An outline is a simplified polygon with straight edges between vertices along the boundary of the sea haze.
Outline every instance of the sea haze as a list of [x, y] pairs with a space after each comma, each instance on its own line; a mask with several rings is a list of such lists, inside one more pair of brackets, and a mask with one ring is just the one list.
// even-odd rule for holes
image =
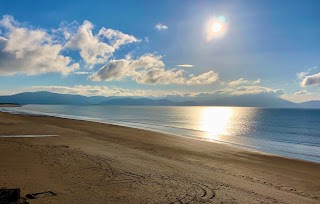
[[4, 111], [17, 113], [40, 114], [93, 121], [103, 122], [168, 133], [176, 135], [195, 138], [210, 141], [220, 142], [241, 147], [273, 154], [317, 162], [320, 162], [320, 110], [312, 109], [277, 109], [263, 108], [217, 107], [194, 106], [190, 107], [158, 106], [112, 106], [108, 105], [90, 106], [58, 105], [27, 105], [22, 107], [8, 108], [1, 108], [0, 110]]

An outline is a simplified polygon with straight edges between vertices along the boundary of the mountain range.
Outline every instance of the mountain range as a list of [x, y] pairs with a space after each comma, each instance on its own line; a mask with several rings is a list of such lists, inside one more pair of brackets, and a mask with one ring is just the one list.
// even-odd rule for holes
[[128, 97], [122, 97], [112, 96], [108, 97], [100, 96], [88, 96], [65, 94], [61, 94], [49, 92], [45, 92], [27, 92], [6, 96], [0, 96], [0, 103], [12, 103], [24, 105], [29, 104], [48, 104], [71, 105], [134, 105], [157, 106], [228, 106], [251, 107], [259, 107], [282, 108], [320, 108], [320, 101], [309, 101], [301, 103], [294, 103], [280, 98], [263, 95], [247, 95], [231, 96], [204, 101], [174, 101], [164, 98], [160, 99], [156, 98]]

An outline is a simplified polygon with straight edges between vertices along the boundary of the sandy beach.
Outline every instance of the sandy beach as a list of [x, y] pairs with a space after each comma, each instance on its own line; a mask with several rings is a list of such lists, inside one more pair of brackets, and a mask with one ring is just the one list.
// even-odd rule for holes
[[[0, 137], [0, 188], [21, 188], [21, 195], [52, 190], [57, 196], [44, 196], [34, 200], [30, 200], [30, 203], [158, 203], [289, 203], [320, 203], [320, 164], [275, 156], [245, 150], [217, 143], [201, 141], [142, 130], [105, 124], [67, 119], [39, 116], [13, 115], [5, 113], [0, 113], [0, 136], [23, 136], [15, 138]], [[39, 135], [44, 137], [31, 137]]]

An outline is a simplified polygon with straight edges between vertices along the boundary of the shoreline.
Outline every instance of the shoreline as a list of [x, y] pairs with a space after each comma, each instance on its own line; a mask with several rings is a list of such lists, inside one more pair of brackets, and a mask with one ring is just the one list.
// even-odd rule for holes
[[[146, 127], [141, 126], [137, 126], [125, 124], [120, 122], [104, 121], [102, 119], [89, 117], [77, 116], [59, 114], [51, 113], [53, 114], [43, 112], [33, 111], [21, 112], [17, 113], [9, 112], [4, 112], [0, 111], [0, 113], [5, 113], [17, 115], [33, 116], [38, 117], [50, 117], [64, 119], [76, 120], [80, 121], [98, 123], [108, 125], [112, 125], [140, 130], [163, 134], [170, 136], [182, 137], [183, 138], [206, 142], [211, 142], [229, 146], [233, 148], [238, 148], [246, 151], [259, 153], [272, 156], [276, 156], [295, 160], [304, 161], [313, 163], [320, 164], [320, 161], [316, 161], [309, 159], [305, 159], [296, 157], [292, 157], [274, 153], [263, 151], [263, 147], [256, 146], [252, 146], [248, 145], [225, 141], [213, 139], [209, 139], [193, 136], [189, 136], [158, 129], [154, 129]], [[18, 105], [13, 107], [19, 107]], [[295, 153], [290, 152], [293, 154]]]
[[20, 107], [23, 105], [12, 103], [0, 103], [0, 107]]
[[[71, 119], [57, 118], [53, 116], [35, 116], [0, 113], [0, 135], [10, 134], [21, 135], [59, 135], [55, 137], [35, 138], [0, 138], [0, 187], [22, 187], [22, 194], [32, 193], [50, 190], [57, 192], [58, 196], [41, 198], [38, 202], [65, 203], [76, 203], [80, 201], [99, 203], [174, 203], [183, 198], [191, 199], [194, 204], [198, 198], [206, 203], [219, 202], [230, 203], [258, 203], [262, 202], [271, 203], [279, 202], [284, 203], [318, 203], [320, 190], [320, 164], [312, 162], [288, 158], [251, 151], [223, 144], [196, 140], [192, 138], [180, 137], [128, 127]], [[215, 197], [201, 197], [203, 191]], [[153, 196], [156, 191], [158, 196]]]

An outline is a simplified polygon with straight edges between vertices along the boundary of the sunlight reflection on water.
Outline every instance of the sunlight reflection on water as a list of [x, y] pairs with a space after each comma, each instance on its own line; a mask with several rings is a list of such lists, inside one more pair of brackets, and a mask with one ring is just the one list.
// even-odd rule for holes
[[199, 127], [200, 125], [199, 130], [204, 131], [205, 133], [205, 137], [211, 140], [221, 140], [222, 135], [227, 135], [229, 134], [228, 130], [231, 123], [230, 123], [233, 118], [234, 114], [234, 109], [229, 107], [206, 107], [201, 110], [199, 121], [200, 122]]

